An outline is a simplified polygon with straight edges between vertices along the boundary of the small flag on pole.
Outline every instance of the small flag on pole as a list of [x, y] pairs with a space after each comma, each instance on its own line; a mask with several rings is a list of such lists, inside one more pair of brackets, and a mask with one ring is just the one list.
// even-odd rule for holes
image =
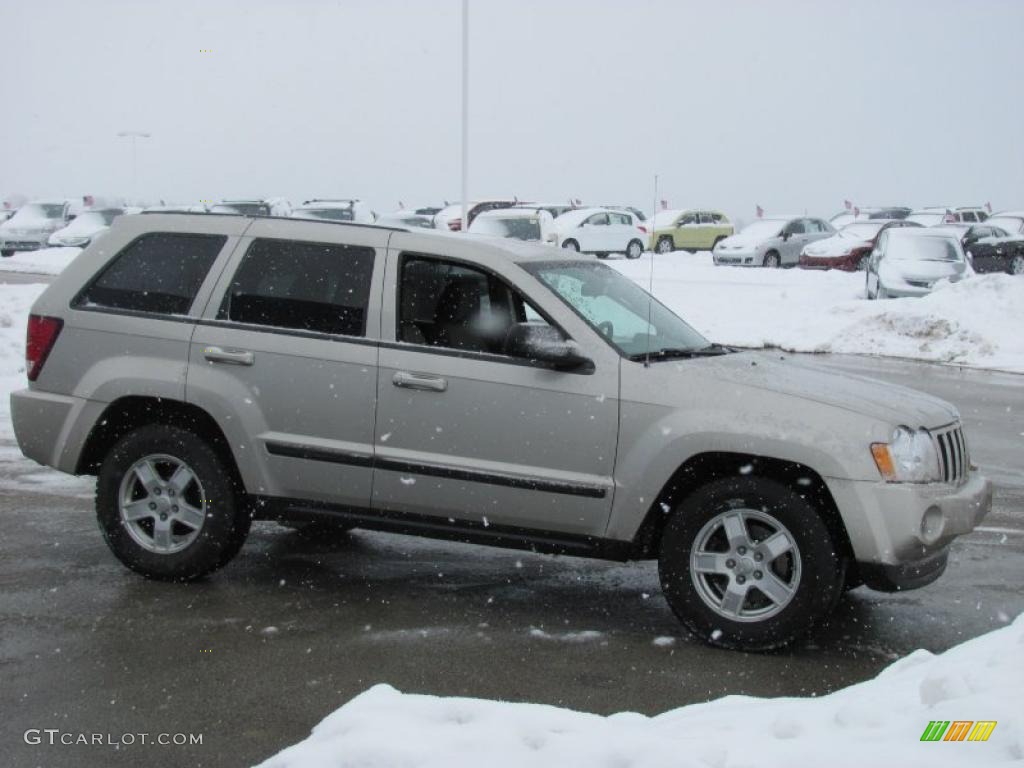
[[956, 217], [950, 209], [946, 209], [945, 216], [945, 223], [956, 223]]
[[399, 201], [399, 209], [402, 210], [405, 208], [404, 203], [401, 201]]
[[990, 202], [985, 202], [985, 207], [988, 213], [992, 214], [992, 207]]
[[92, 207], [94, 204], [94, 197], [91, 195], [86, 195], [82, 197], [84, 207]]
[[854, 214], [855, 218], [858, 218], [860, 214], [860, 208], [855, 206], [853, 209]]
[[846, 199], [848, 200], [844, 200], [844, 205], [846, 210], [850, 210], [853, 208], [853, 204], [850, 200]]
[[668, 208], [668, 204], [667, 200], [663, 199], [660, 200], [661, 209], [663, 210], [667, 210]]
[[756, 214], [758, 218], [762, 218], [764, 214], [764, 212], [763, 208], [759, 205], [757, 205], [756, 208]]

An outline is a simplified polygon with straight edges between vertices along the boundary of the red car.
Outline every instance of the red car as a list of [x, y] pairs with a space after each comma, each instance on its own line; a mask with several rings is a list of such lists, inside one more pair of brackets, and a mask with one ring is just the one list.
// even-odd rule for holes
[[853, 222], [844, 227], [832, 237], [812, 242], [804, 247], [800, 255], [799, 266], [806, 269], [837, 269], [847, 271], [864, 270], [879, 235], [883, 230], [894, 227], [920, 227], [917, 223], [894, 219], [867, 219]]

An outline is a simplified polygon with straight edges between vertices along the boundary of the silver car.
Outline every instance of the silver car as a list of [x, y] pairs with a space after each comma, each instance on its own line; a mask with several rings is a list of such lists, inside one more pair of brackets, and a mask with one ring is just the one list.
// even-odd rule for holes
[[714, 263], [721, 265], [778, 267], [798, 264], [802, 249], [808, 244], [835, 235], [836, 231], [829, 223], [821, 219], [804, 217], [765, 217], [751, 223], [738, 233], [722, 240], [714, 247], [713, 254]]
[[766, 649], [785, 644], [825, 619], [844, 589], [863, 583], [882, 591], [919, 587], [941, 576], [954, 538], [971, 531], [991, 508], [991, 486], [973, 467], [957, 409], [928, 395], [758, 353], [742, 353], [712, 344], [628, 278], [599, 262], [549, 247], [352, 224], [222, 215], [146, 214], [119, 218], [104, 239], [87, 247], [37, 299], [28, 322], [27, 387], [11, 395], [13, 427], [24, 455], [65, 472], [97, 475], [96, 512], [105, 541], [126, 566], [150, 578], [183, 581], [200, 578], [225, 565], [240, 551], [253, 519], [365, 528], [613, 560], [656, 559], [667, 602], [683, 623], [705, 641], [729, 648]]
[[46, 247], [48, 239], [54, 232], [65, 227], [73, 218], [70, 201], [34, 201], [21, 206], [14, 215], [0, 224], [0, 254], [5, 257], [13, 255], [17, 251], [32, 251]]
[[935, 284], [942, 280], [957, 282], [974, 273], [961, 245], [962, 231], [944, 227], [917, 227], [901, 229], [887, 229], [882, 232], [867, 264], [865, 289], [868, 299], [922, 296], [931, 292]]

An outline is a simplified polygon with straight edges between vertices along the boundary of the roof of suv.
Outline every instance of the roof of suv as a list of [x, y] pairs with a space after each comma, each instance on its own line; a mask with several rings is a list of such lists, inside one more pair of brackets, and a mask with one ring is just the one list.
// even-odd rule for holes
[[196, 231], [203, 232], [212, 220], [253, 222], [260, 221], [278, 221], [287, 223], [289, 227], [307, 227], [311, 229], [329, 226], [392, 231], [425, 238], [429, 238], [430, 242], [447, 241], [462, 244], [470, 242], [476, 247], [488, 249], [491, 256], [501, 256], [517, 262], [534, 261], [567, 261], [571, 260], [592, 261], [588, 258], [546, 245], [495, 237], [479, 236], [469, 240], [464, 234], [430, 230], [417, 227], [386, 226], [377, 224], [322, 220], [315, 221], [283, 216], [251, 216], [229, 213], [193, 213], [181, 212], [145, 211], [138, 216], [123, 216], [116, 218], [113, 227], [120, 229], [130, 226], [150, 231], [155, 228], [151, 225], [141, 225], [145, 221], [168, 219], [173, 221], [179, 226], [194, 223]]

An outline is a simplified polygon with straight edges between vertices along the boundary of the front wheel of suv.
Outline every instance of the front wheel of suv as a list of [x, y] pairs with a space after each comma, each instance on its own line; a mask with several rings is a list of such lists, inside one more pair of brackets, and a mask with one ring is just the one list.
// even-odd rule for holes
[[110, 449], [101, 466], [97, 480], [96, 507], [99, 526], [111, 550], [126, 566], [147, 577], [160, 580], [189, 581], [203, 577], [226, 564], [238, 553], [250, 529], [250, 516], [233, 481], [233, 472], [209, 443], [188, 430], [166, 425], [147, 425], [124, 436]]
[[657, 242], [655, 249], [657, 253], [662, 254], [670, 253], [675, 250], [673, 238], [669, 236], [662, 236]]
[[806, 633], [826, 616], [842, 594], [844, 567], [831, 535], [816, 508], [798, 493], [773, 480], [756, 477], [733, 477], [716, 480], [696, 490], [679, 505], [667, 522], [660, 541], [659, 572], [663, 590], [672, 610], [689, 630], [712, 645], [759, 652], [782, 646]]

